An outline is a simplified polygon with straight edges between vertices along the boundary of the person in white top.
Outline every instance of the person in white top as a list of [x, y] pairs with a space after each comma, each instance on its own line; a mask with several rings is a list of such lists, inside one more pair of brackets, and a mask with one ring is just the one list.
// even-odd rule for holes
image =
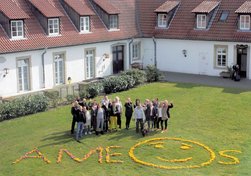
[[158, 107], [157, 118], [157, 130], [161, 129], [160, 128], [160, 123], [162, 120], [162, 114], [163, 102], [160, 102]]
[[122, 108], [122, 104], [118, 96], [115, 97], [115, 102], [118, 109], [117, 118], [117, 124], [121, 130], [121, 122], [122, 124], [121, 120]]
[[137, 103], [135, 108], [134, 111], [134, 118], [136, 121], [136, 133], [139, 133], [139, 126], [140, 124], [141, 133], [143, 129], [143, 125], [145, 121], [145, 114], [143, 108], [140, 104], [141, 103]]
[[91, 132], [91, 115], [89, 109], [88, 111], [85, 105], [83, 108], [83, 109], [85, 113], [86, 117], [86, 122], [84, 126], [85, 134], [85, 135], [89, 134], [93, 134]]

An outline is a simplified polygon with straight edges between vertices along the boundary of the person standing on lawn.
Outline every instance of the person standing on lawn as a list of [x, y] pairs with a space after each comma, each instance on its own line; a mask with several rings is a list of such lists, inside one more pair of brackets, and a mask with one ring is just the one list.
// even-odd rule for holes
[[141, 103], [137, 103], [136, 106], [136, 108], [134, 110], [134, 118], [136, 121], [136, 133], [139, 133], [139, 125], [140, 127], [140, 132], [143, 132], [143, 127], [145, 119], [145, 114], [143, 108], [140, 104]]
[[122, 121], [121, 120], [122, 108], [122, 104], [118, 96], [115, 97], [115, 102], [118, 110], [117, 115], [117, 124], [119, 127], [119, 129], [121, 129], [121, 125]]
[[79, 106], [79, 112], [76, 118], [77, 125], [76, 140], [77, 142], [81, 142], [78, 140], [81, 139], [83, 134], [84, 126], [84, 125], [86, 122], [86, 116], [82, 106]]
[[[167, 130], [168, 121], [170, 117], [170, 114], [169, 109], [172, 108], [173, 108], [173, 104], [171, 103], [169, 104], [171, 105], [169, 105], [167, 100], [165, 100], [163, 104], [162, 113], [161, 127], [162, 131], [163, 132]], [[165, 127], [163, 129], [163, 123], [165, 123]]]
[[127, 131], [129, 128], [131, 119], [133, 112], [133, 106], [132, 102], [130, 98], [127, 98], [127, 101], [124, 106], [125, 106], [125, 111], [126, 123], [125, 123]]
[[72, 103], [71, 111], [72, 117], [71, 132], [71, 134], [74, 134], [74, 130], [77, 117], [79, 113], [79, 107], [78, 109], [79, 106], [77, 101], [76, 101]]

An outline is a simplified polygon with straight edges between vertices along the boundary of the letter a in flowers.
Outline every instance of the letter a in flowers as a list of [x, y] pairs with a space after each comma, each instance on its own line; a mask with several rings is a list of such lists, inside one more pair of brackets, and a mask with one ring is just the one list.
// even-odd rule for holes
[[[20, 158], [13, 162], [13, 164], [15, 164], [23, 160], [23, 159], [32, 158], [37, 158], [41, 159], [48, 164], [52, 162], [46, 158], [37, 148], [34, 148], [33, 150], [26, 153], [25, 154], [25, 155], [20, 157]], [[37, 155], [35, 156], [28, 156], [33, 153], [37, 153]]]

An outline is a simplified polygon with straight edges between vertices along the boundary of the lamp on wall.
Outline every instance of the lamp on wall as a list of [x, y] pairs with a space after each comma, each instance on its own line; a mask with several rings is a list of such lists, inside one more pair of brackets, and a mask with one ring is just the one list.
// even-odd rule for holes
[[186, 56], [187, 58], [187, 50], [183, 49], [182, 52], [185, 58]]
[[3, 71], [4, 73], [3, 77], [6, 77], [7, 74], [9, 74], [9, 69], [8, 68], [4, 68]]
[[109, 54], [108, 53], [104, 53], [102, 57], [104, 62], [106, 58], [107, 60], [109, 58]]
[[69, 77], [67, 78], [68, 84], [71, 84], [72, 79], [70, 78], [72, 77]]

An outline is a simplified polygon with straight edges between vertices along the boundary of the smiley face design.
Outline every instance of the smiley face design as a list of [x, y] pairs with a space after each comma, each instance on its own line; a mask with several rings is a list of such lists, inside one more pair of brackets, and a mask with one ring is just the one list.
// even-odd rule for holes
[[209, 165], [215, 160], [216, 156], [213, 150], [207, 146], [201, 143], [196, 141], [179, 138], [164, 137], [162, 138], [155, 138], [143, 141], [136, 144], [130, 148], [129, 155], [135, 162], [140, 164], [157, 168], [168, 169], [177, 169], [194, 168], [198, 168]]

